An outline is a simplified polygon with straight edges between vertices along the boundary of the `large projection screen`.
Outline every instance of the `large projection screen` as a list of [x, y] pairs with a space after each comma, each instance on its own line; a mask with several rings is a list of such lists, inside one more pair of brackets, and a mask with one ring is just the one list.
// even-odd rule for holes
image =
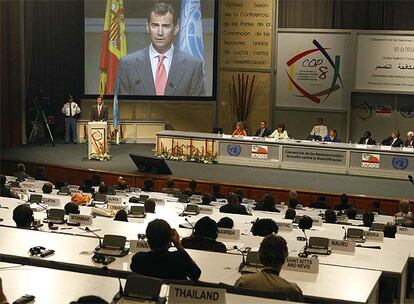
[[216, 0], [181, 0], [165, 1], [163, 5], [155, 5], [161, 1], [149, 0], [89, 0], [84, 2], [85, 24], [85, 49], [84, 92], [86, 96], [99, 95], [112, 95], [117, 94], [125, 98], [143, 100], [160, 99], [180, 101], [191, 100], [215, 100], [216, 94], [215, 81], [216, 69]]

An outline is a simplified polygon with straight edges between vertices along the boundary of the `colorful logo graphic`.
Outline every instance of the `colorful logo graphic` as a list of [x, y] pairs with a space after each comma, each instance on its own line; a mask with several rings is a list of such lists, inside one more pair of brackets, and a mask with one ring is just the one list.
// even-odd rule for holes
[[233, 144], [229, 144], [227, 147], [227, 151], [230, 156], [235, 156], [235, 157], [239, 156], [241, 152], [241, 148], [240, 145]]
[[405, 118], [413, 118], [414, 116], [414, 108], [408, 105], [403, 105], [402, 107], [401, 105], [400, 112], [401, 116]]
[[356, 116], [359, 118], [364, 121], [369, 119], [372, 115], [373, 110], [371, 105], [364, 100], [361, 101], [352, 106], [353, 109]]
[[392, 114], [392, 107], [389, 105], [377, 105], [375, 111], [375, 115], [379, 118], [391, 118]]
[[258, 145], [252, 145], [251, 157], [257, 159], [267, 159], [268, 157], [268, 146]]
[[300, 97], [304, 97], [316, 103], [320, 103], [322, 98], [324, 97], [323, 101], [327, 100], [331, 93], [343, 87], [343, 83], [339, 72], [340, 68], [340, 56], [336, 54], [333, 60], [328, 51], [331, 48], [324, 48], [315, 38], [312, 44], [317, 48], [312, 48], [304, 51], [294, 56], [286, 62], [288, 68], [286, 71], [289, 81], [289, 89], [292, 91], [293, 87], [301, 93]]
[[362, 153], [361, 167], [364, 168], [376, 168], [376, 169], [380, 168], [380, 155], [378, 154]]
[[408, 167], [408, 163], [409, 163], [407, 158], [403, 157], [394, 157], [392, 160], [392, 164], [395, 169], [400, 170], [404, 170]]

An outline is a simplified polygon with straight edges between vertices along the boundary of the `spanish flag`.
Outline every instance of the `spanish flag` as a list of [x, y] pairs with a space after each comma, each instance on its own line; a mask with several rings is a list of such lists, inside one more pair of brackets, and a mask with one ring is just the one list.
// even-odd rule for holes
[[100, 95], [112, 95], [114, 92], [114, 88], [119, 60], [123, 56], [127, 54], [125, 30], [126, 26], [125, 27], [124, 9], [123, 0], [106, 0], [106, 6], [104, 28], [102, 42], [100, 64], [99, 63], [100, 73], [100, 86], [99, 90]]

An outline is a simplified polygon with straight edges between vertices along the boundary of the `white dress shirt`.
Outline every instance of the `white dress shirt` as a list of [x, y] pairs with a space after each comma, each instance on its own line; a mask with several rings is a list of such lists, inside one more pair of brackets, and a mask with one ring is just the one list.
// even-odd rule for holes
[[[151, 43], [149, 47], [149, 54], [152, 72], [154, 83], [155, 85], [156, 77], [156, 71], [159, 59], [158, 55], [160, 55], [154, 48]], [[163, 61], [164, 66], [166, 70], [167, 78], [168, 80], [169, 71], [171, 66], [173, 55], [174, 50], [174, 46], [172, 44], [170, 48], [166, 53], [163, 54], [165, 57]]]
[[70, 108], [72, 108], [72, 117], [80, 113], [81, 111], [81, 110], [77, 103], [72, 101], [73, 102], [66, 102], [62, 108], [62, 112], [66, 117], [70, 117]]

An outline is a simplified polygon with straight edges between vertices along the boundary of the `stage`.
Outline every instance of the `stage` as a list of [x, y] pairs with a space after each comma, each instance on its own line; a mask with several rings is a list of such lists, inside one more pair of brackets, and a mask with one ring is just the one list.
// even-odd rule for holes
[[[295, 189], [332, 193], [346, 193], [378, 197], [411, 199], [414, 195], [414, 187], [408, 180], [404, 180], [358, 176], [349, 176], [340, 174], [277, 169], [271, 168], [262, 168], [238, 165], [218, 164], [209, 164], [175, 161], [167, 161], [174, 177], [238, 185], [246, 185]], [[16, 148], [1, 150], [1, 159], [52, 165], [75, 168], [109, 171], [121, 175], [126, 173], [131, 174], [138, 172], [128, 153], [132, 153], [153, 156], [154, 144], [132, 144], [110, 145], [110, 152], [113, 158], [109, 161], [103, 162], [87, 159], [87, 144], [57, 144], [53, 146], [46, 144], [43, 145], [24, 145]]]

